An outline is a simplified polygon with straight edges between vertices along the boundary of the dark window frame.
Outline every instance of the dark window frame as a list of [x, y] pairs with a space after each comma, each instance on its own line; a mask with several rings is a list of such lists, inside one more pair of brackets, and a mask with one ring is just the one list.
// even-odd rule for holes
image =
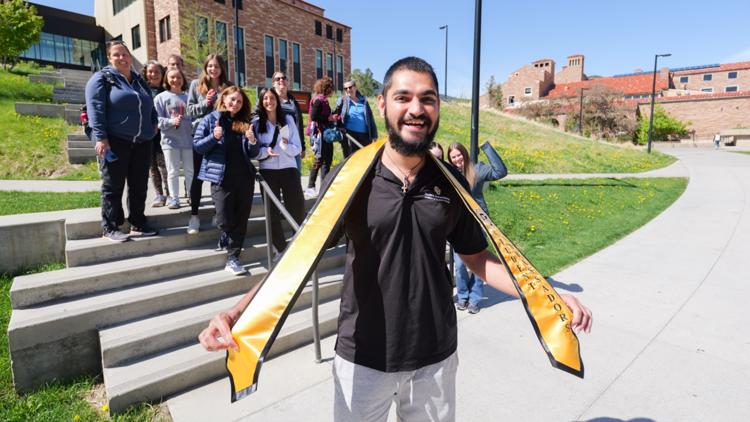
[[315, 22], [315, 35], [320, 36], [322, 36], [322, 22], [317, 20]]
[[343, 30], [340, 28], [336, 28], [336, 41], [339, 42], [343, 42]]
[[703, 77], [703, 81], [712, 81], [712, 74], [704, 74]]
[[140, 25], [138, 24], [131, 28], [131, 46], [134, 51], [142, 46], [140, 32]]
[[689, 76], [680, 76], [679, 83], [688, 83], [689, 81]]
[[[266, 84], [267, 88], [272, 86], [272, 78], [275, 71], [275, 59], [274, 61], [275, 53], [274, 51], [275, 47], [274, 37], [270, 35], [264, 34], [264, 54], [265, 62]], [[270, 39], [270, 49], [271, 47], [270, 56], [268, 50], [269, 44]]]
[[324, 75], [324, 61], [323, 54], [322, 50], [318, 49], [316, 49], [316, 79], [322, 79]]
[[332, 40], [333, 38], [333, 26], [329, 24], [326, 24], [326, 38]]
[[736, 71], [729, 71], [727, 75], [727, 79], [737, 79], [738, 75], [738, 72]]
[[293, 77], [293, 81], [292, 88], [296, 90], [301, 90], [301, 47], [299, 43], [292, 43], [292, 59]]
[[171, 39], [171, 22], [170, 15], [168, 15], [159, 20], [159, 28], [160, 42], [162, 43]]

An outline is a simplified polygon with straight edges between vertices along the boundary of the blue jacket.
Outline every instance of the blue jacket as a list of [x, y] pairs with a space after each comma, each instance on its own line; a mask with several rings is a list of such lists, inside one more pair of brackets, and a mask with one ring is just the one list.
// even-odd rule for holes
[[[203, 158], [198, 175], [199, 180], [220, 184], [223, 180], [226, 167], [226, 150], [223, 135], [220, 140], [216, 140], [213, 135], [213, 130], [218, 119], [225, 134], [232, 129], [228, 120], [218, 111], [214, 111], [204, 117], [196, 129], [193, 140], [194, 150], [203, 155]], [[260, 150], [260, 144], [250, 145], [243, 133], [242, 136], [242, 145], [245, 159], [254, 180], [256, 170], [250, 160], [258, 157]], [[252, 179], [249, 183], [255, 183]]]
[[481, 147], [488, 159], [489, 165], [479, 162], [475, 163], [476, 180], [470, 191], [471, 194], [483, 210], [488, 214], [488, 208], [483, 195], [483, 186], [485, 182], [497, 180], [504, 178], [508, 173], [506, 166], [497, 152], [490, 144], [486, 142]]
[[[131, 71], [132, 83], [128, 83], [127, 79], [112, 66], [107, 66], [101, 70], [95, 73], [88, 81], [85, 88], [85, 96], [90, 126], [92, 130], [92, 141], [98, 141], [115, 137], [137, 143], [149, 141], [153, 139], [156, 133], [157, 123], [157, 116], [150, 90], [139, 74]], [[112, 76], [112, 83], [109, 82], [103, 72], [109, 72]]]
[[[364, 103], [365, 107], [365, 122], [371, 140], [372, 139], [378, 139], [378, 134], [377, 128], [372, 111], [366, 97], [361, 94], [362, 93], [357, 92], [357, 98], [360, 103]], [[345, 127], [351, 100], [347, 94], [338, 99], [333, 114], [337, 114], [341, 116], [341, 120], [343, 127]]]

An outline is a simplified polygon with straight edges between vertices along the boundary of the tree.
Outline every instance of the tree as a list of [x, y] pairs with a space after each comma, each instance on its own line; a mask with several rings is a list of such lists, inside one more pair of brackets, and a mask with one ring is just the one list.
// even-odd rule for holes
[[19, 55], [29, 48], [40, 39], [40, 35], [43, 25], [43, 19], [36, 15], [36, 8], [33, 6], [21, 0], [6, 0], [0, 2], [0, 60], [4, 69], [10, 64], [11, 68], [16, 64]]
[[[583, 131], [586, 136], [592, 134], [600, 138], [612, 138], [624, 135], [631, 139], [636, 126], [632, 110], [627, 108], [626, 104], [622, 101], [624, 94], [605, 85], [595, 83], [583, 93]], [[580, 96], [566, 98], [567, 104], [565, 108], [568, 109], [567, 128], [572, 131], [577, 131], [579, 126], [580, 108]]]
[[[193, 14], [187, 14], [180, 20], [180, 31], [181, 37], [182, 56], [187, 66], [195, 66], [196, 74], [200, 73], [205, 58], [210, 54], [219, 54], [228, 62], [228, 39], [225, 25], [221, 33], [217, 32], [216, 18], [213, 16], [205, 17]], [[227, 75], [230, 79], [232, 75]]]
[[[687, 126], [692, 122], [683, 122], [670, 116], [661, 106], [657, 105], [654, 112], [652, 136], [652, 141], [666, 141], [673, 137], [683, 137], [688, 135], [688, 131]], [[643, 116], [640, 121], [636, 134], [636, 142], [641, 145], [646, 144], [648, 140], [649, 124], [649, 120], [648, 116]]]
[[372, 71], [368, 68], [364, 72], [359, 69], [354, 69], [348, 78], [356, 83], [358, 92], [367, 97], [370, 97], [378, 93], [381, 88], [381, 84], [374, 79]]
[[494, 74], [492, 75], [486, 85], [486, 90], [489, 97], [489, 102], [491, 107], [503, 110], [503, 99], [502, 88], [501, 84], [495, 82]]

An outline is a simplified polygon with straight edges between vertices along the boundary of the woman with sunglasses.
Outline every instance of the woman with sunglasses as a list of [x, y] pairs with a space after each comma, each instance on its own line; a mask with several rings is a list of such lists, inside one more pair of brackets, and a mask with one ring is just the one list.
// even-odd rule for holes
[[[355, 80], [348, 80], [344, 85], [345, 95], [338, 99], [333, 114], [338, 115], [347, 134], [353, 137], [357, 142], [363, 146], [368, 145], [379, 137], [372, 111], [366, 97], [358, 92]], [[355, 152], [360, 148], [346, 138], [344, 142], [350, 143], [350, 151]]]
[[[278, 71], [273, 74], [273, 87], [280, 99], [281, 108], [285, 113], [293, 118], [298, 131], [299, 139], [304, 140], [304, 122], [301, 110], [295, 98], [288, 91], [288, 79], [284, 72]], [[305, 156], [305, 143], [301, 141], [301, 150], [300, 154], [296, 156], [296, 160], [298, 172], [301, 178], [301, 161]]]
[[[100, 169], [102, 181], [101, 205], [103, 237], [114, 242], [123, 242], [129, 240], [130, 235], [153, 236], [157, 232], [148, 226], [144, 213], [153, 140], [157, 126], [157, 115], [149, 87], [139, 74], [132, 70], [132, 56], [126, 45], [120, 41], [113, 41], [106, 44], [106, 54], [110, 64], [94, 74], [86, 84], [85, 95], [92, 140], [95, 144], [95, 151], [100, 160]], [[124, 222], [122, 200], [126, 181], [128, 186], [127, 204], [129, 211], [130, 233], [126, 234], [119, 229]]]

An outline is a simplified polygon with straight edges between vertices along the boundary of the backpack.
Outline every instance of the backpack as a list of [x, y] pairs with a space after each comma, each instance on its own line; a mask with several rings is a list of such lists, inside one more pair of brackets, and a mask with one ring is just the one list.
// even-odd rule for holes
[[[328, 107], [330, 112], [330, 107], [328, 103], [327, 98], [323, 95], [318, 95], [310, 101], [308, 108], [308, 116], [312, 116], [312, 111], [313, 103], [318, 100], [322, 101], [323, 107]], [[311, 136], [316, 133], [319, 129], [311, 117], [310, 120], [305, 130], [305, 134], [308, 136]]]

